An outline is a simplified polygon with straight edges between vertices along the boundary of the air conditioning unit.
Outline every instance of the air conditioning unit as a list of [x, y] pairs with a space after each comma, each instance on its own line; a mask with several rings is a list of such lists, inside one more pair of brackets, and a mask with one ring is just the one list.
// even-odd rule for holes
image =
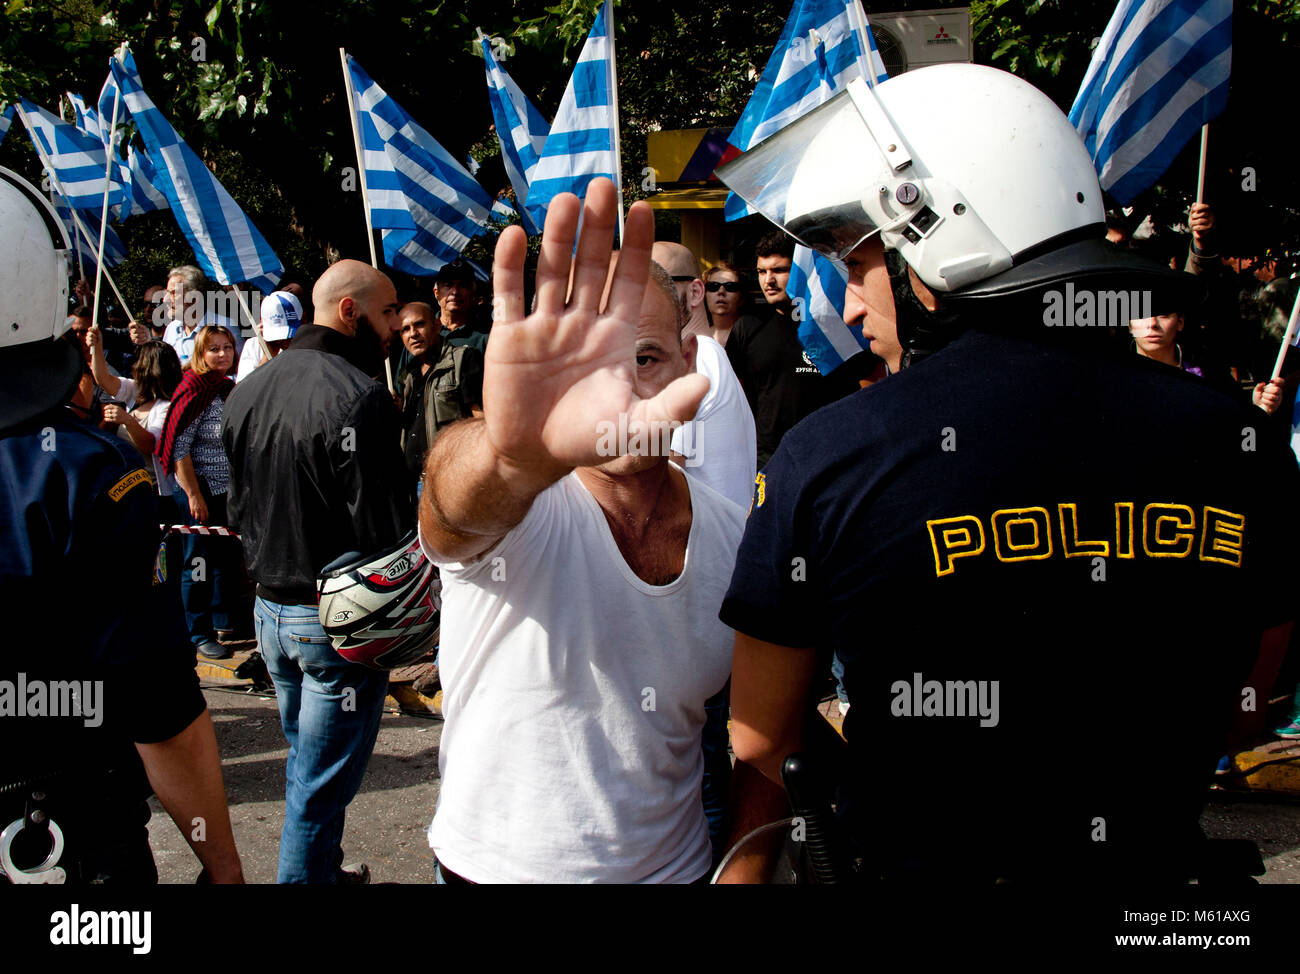
[[891, 77], [906, 71], [934, 64], [973, 61], [969, 7], [950, 8], [888, 13], [867, 13], [869, 24], [886, 70]]

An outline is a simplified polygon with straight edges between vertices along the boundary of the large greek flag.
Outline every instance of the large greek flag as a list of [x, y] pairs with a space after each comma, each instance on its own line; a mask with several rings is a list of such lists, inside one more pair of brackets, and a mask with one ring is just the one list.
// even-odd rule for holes
[[283, 265], [259, 231], [195, 152], [189, 147], [144, 92], [131, 51], [124, 49], [121, 58], [109, 59], [113, 77], [122, 94], [122, 101], [146, 146], [150, 160], [156, 167], [154, 185], [164, 193], [183, 233], [189, 240], [197, 261], [209, 279], [224, 285], [246, 283], [261, 291], [270, 293], [283, 274]]
[[595, 177], [608, 177], [621, 187], [618, 160], [618, 133], [612, 0], [605, 0], [578, 58], [530, 182], [526, 207], [536, 226], [541, 227], [550, 201], [558, 194], [569, 191], [584, 199], [587, 186]]
[[[24, 98], [22, 102], [22, 112], [34, 144], [38, 142], [53, 169], [60, 190], [69, 204], [79, 209], [101, 210], [105, 193], [105, 170], [107, 162], [104, 145], [97, 136], [84, 132]], [[121, 204], [127, 197], [124, 186], [113, 180], [109, 193], [109, 206]]]
[[1228, 95], [1231, 60], [1232, 0], [1120, 0], [1094, 54], [1069, 116], [1091, 154], [1103, 189], [1123, 206], [1158, 180], [1196, 131], [1224, 110]]
[[488, 222], [493, 200], [464, 167], [422, 128], [348, 56], [347, 61], [354, 92], [372, 229], [381, 229], [385, 261], [396, 270], [413, 275], [428, 275], [457, 258], [472, 237], [481, 232]]
[[531, 183], [550, 130], [544, 118], [495, 58], [488, 37], [481, 37], [481, 43], [484, 56], [489, 98], [504, 164], [515, 194], [518, 211], [525, 230], [531, 235], [541, 232], [541, 226], [535, 223], [525, 207]]
[[[777, 46], [729, 141], [738, 149], [746, 150], [824, 102], [854, 79], [862, 76], [871, 86], [888, 79], [865, 17], [855, 7], [859, 0], [796, 0]], [[824, 376], [867, 347], [860, 326], [850, 328], [843, 320], [848, 273], [844, 265], [796, 244], [787, 288], [801, 344], [817, 368]], [[724, 213], [729, 221], [754, 213], [734, 192], [728, 196]]]

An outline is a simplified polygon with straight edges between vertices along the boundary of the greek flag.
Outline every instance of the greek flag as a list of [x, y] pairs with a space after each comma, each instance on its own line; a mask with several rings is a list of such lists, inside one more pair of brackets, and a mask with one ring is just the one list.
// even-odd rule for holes
[[[32, 139], [44, 152], [52, 168], [62, 194], [72, 206], [80, 210], [93, 209], [98, 212], [102, 206], [105, 193], [105, 170], [107, 161], [104, 146], [97, 135], [91, 135], [23, 98], [22, 111]], [[126, 198], [125, 188], [119, 183], [113, 182], [109, 192], [109, 206], [121, 204]]]
[[121, 89], [123, 103], [144, 142], [151, 162], [156, 166], [154, 185], [165, 195], [181, 229], [189, 241], [197, 261], [209, 279], [223, 285], [244, 283], [269, 294], [284, 272], [283, 265], [258, 230], [208, 168], [159, 111], [143, 89], [132, 54], [124, 48], [120, 58], [109, 59], [115, 84]]
[[14, 106], [11, 104], [7, 104], [0, 111], [0, 143], [3, 143], [4, 138], [12, 122], [14, 115]]
[[[727, 141], [743, 153], [828, 99], [855, 78], [864, 77], [871, 85], [888, 79], [865, 17], [853, 9], [859, 0], [796, 0], [777, 45], [741, 117]], [[755, 213], [735, 193], [729, 194], [724, 213], [728, 221]], [[854, 26], [861, 22], [866, 36], [865, 43]]]
[[492, 52], [489, 39], [484, 35], [481, 39], [490, 102], [503, 161], [513, 189], [524, 229], [531, 235], [541, 232], [541, 227], [532, 218], [525, 207], [528, 199], [529, 188], [550, 130], [544, 118], [497, 61]]
[[[850, 81], [860, 76], [873, 86], [888, 79], [865, 17], [855, 7], [859, 0], [796, 0], [777, 46], [729, 141], [743, 152], [830, 98]], [[801, 245], [795, 247], [787, 290], [793, 302], [792, 315], [797, 322], [800, 341], [812, 362], [824, 376], [867, 347], [860, 327], [849, 327], [843, 320], [848, 273], [844, 265]], [[724, 212], [727, 220], [737, 219], [753, 212], [734, 192], [728, 196]]]
[[1094, 54], [1069, 116], [1091, 154], [1103, 189], [1124, 206], [1159, 179], [1196, 131], [1224, 110], [1228, 95], [1231, 60], [1232, 0], [1120, 0]]
[[385, 261], [398, 272], [427, 276], [458, 257], [472, 237], [483, 231], [488, 220], [493, 201], [462, 164], [458, 162], [366, 74], [352, 56], [346, 57], [354, 91], [372, 229], [381, 229]]
[[621, 187], [618, 159], [618, 133], [612, 0], [605, 0], [578, 58], [530, 183], [525, 207], [536, 226], [541, 227], [550, 201], [559, 193], [570, 192], [583, 199], [589, 183], [597, 177], [608, 177]]
[[124, 131], [123, 123], [126, 115], [125, 106], [120, 104], [118, 111], [118, 123], [114, 136], [114, 147], [109, 147], [110, 127], [112, 120], [112, 98], [110, 93], [107, 116], [102, 116], [89, 106], [80, 95], [68, 92], [67, 97], [74, 109], [77, 127], [83, 132], [99, 140], [114, 157], [114, 164], [110, 177], [115, 190], [122, 194], [122, 202], [110, 207], [110, 212], [118, 223], [137, 211], [134, 202], [136, 191], [133, 185], [133, 174], [130, 167], [116, 151], [116, 146], [121, 142]]
[[[52, 202], [55, 209], [66, 230], [74, 254], [79, 251], [82, 263], [93, 270], [98, 247], [100, 224], [100, 208], [78, 210], [78, 216], [89, 234], [89, 239], [80, 231], [67, 204], [61, 196], [55, 193]], [[104, 253], [104, 265], [106, 269], [117, 266], [126, 256], [126, 248], [111, 226], [105, 230]]]

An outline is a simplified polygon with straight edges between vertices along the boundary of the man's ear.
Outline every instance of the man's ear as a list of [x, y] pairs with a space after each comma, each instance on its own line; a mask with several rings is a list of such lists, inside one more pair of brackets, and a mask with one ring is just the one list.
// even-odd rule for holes
[[690, 334], [685, 337], [682, 342], [682, 353], [688, 367], [688, 372], [694, 372], [696, 364], [696, 357], [698, 349], [698, 340], [696, 334]]
[[359, 304], [352, 296], [344, 296], [339, 300], [338, 309], [338, 317], [340, 322], [348, 326], [350, 334], [355, 334], [357, 324], [360, 314]]
[[703, 304], [705, 298], [706, 292], [703, 282], [699, 278], [695, 278], [688, 286], [687, 301], [688, 307], [692, 312]]

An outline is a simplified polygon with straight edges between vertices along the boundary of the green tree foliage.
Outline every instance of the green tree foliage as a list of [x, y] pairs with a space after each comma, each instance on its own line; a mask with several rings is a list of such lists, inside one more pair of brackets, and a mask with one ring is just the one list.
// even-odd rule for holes
[[[334, 255], [367, 256], [359, 192], [346, 188], [348, 168], [356, 165], [337, 49], [344, 45], [379, 83], [455, 155], [482, 163], [479, 179], [491, 193], [508, 186], [495, 141], [475, 29], [497, 38], [510, 72], [548, 118], [554, 113], [601, 0], [393, 0], [377, 3], [343, 0], [306, 13], [302, 7], [254, 0], [10, 0], [0, 8], [0, 100], [25, 95], [52, 109], [65, 89], [96, 97], [112, 52], [123, 39], [131, 43], [147, 92], [247, 210], [285, 262], [313, 275]], [[625, 195], [639, 197], [647, 136], [652, 130], [734, 124], [769, 56], [789, 8], [788, 0], [721, 1], [708, 4], [624, 3], [616, 7]], [[1233, 91], [1228, 114], [1214, 126], [1210, 195], [1235, 250], [1300, 254], [1300, 230], [1292, 205], [1300, 197], [1278, 121], [1277, 73], [1296, 53], [1300, 0], [1237, 3]], [[976, 59], [1022, 75], [1068, 109], [1114, 6], [1111, 0], [974, 0], [971, 5]], [[193, 258], [168, 213], [133, 218], [121, 229], [132, 255], [119, 277], [152, 283], [162, 265]], [[1192, 145], [1137, 209], [1155, 209], [1163, 225], [1177, 224], [1194, 190], [1196, 145]], [[20, 128], [0, 146], [0, 162], [38, 178], [40, 170]], [[867, 12], [930, 7], [934, 1], [867, 3]], [[1243, 166], [1255, 167], [1259, 187], [1251, 196], [1239, 187]], [[492, 234], [474, 243], [470, 256], [488, 257]]]

